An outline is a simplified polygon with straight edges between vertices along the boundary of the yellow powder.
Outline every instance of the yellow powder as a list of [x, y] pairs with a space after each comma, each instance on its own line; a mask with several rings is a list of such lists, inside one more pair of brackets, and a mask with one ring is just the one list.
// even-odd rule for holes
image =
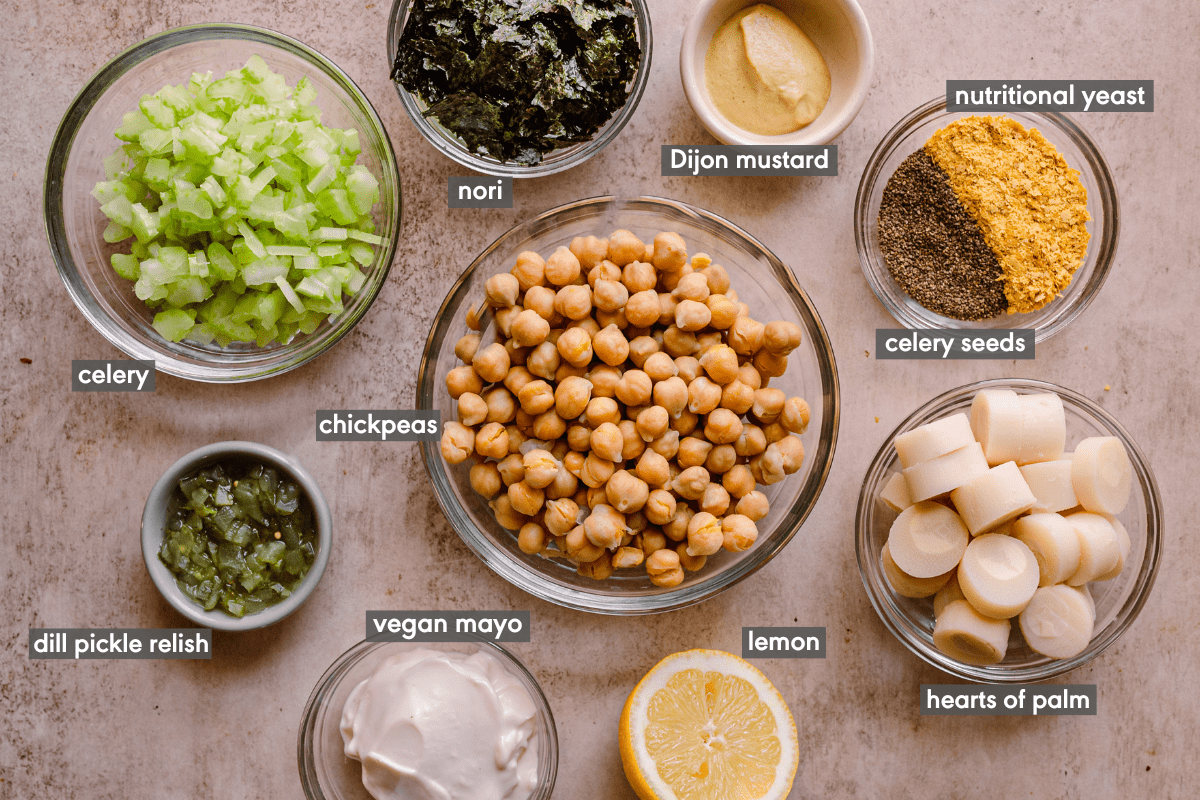
[[1087, 194], [1077, 171], [1069, 167], [1061, 155], [1036, 129], [1027, 129], [1011, 118], [968, 116], [935, 132], [924, 149], [947, 176], [954, 192], [981, 229], [984, 239], [999, 261], [1009, 313], [1034, 311], [1048, 304], [1068, 286], [1076, 269], [1082, 264], [1090, 236], [1084, 224], [1091, 218], [1086, 208]]

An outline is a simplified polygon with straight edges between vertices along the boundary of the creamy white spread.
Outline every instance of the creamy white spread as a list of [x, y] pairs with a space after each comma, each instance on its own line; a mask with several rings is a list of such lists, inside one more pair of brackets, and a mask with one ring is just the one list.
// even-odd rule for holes
[[354, 688], [345, 704], [340, 725], [347, 756], [361, 762], [363, 785], [376, 800], [525, 800], [537, 785], [537, 707], [524, 686], [494, 656], [482, 651], [471, 654], [418, 649], [388, 658], [369, 677]]

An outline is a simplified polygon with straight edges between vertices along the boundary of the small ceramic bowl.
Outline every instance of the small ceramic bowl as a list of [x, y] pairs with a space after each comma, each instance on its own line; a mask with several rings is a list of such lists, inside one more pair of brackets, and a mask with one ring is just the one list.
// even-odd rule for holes
[[680, 72], [685, 93], [696, 115], [711, 134], [726, 145], [820, 145], [829, 143], [847, 127], [861, 109], [871, 82], [874, 56], [872, 37], [865, 15], [856, 0], [770, 0], [770, 4], [785, 12], [815, 44], [830, 70], [831, 94], [826, 106], [814, 122], [792, 133], [770, 136], [752, 133], [733, 124], [718, 111], [708, 93], [705, 74], [705, 57], [714, 33], [733, 14], [763, 0], [699, 0], [685, 29], [680, 50]]
[[[155, 586], [174, 609], [194, 623], [217, 630], [244, 631], [265, 627], [286, 618], [305, 602], [320, 580], [328, 562], [332, 537], [332, 522], [329, 507], [313, 476], [290, 456], [265, 445], [239, 441], [228, 441], [208, 445], [192, 451], [174, 463], [160, 478], [151, 490], [144, 509], [141, 534], [144, 561]], [[208, 612], [194, 602], [178, 587], [175, 577], [159, 557], [167, 520], [169, 499], [184, 476], [218, 462], [256, 461], [276, 469], [300, 486], [311, 507], [316, 531], [317, 552], [314, 562], [298, 587], [284, 600], [261, 611], [237, 618], [218, 608]]]

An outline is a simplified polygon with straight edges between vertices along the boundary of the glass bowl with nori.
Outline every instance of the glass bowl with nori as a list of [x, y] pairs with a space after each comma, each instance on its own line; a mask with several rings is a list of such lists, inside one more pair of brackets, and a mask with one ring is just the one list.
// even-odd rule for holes
[[[178, 28], [159, 33], [123, 50], [97, 71], [68, 108], [55, 135], [46, 166], [43, 219], [57, 270], [79, 310], [104, 338], [132, 358], [154, 361], [158, 371], [201, 382], [242, 382], [266, 378], [295, 368], [329, 350], [361, 320], [381, 289], [389, 271], [400, 232], [401, 196], [399, 172], [392, 145], [380, 118], [365, 95], [338, 66], [297, 40], [262, 28], [228, 23], [213, 23]], [[155, 314], [135, 292], [135, 283], [119, 276], [109, 263], [113, 254], [130, 252], [130, 240], [110, 244], [104, 237], [109, 222], [92, 191], [106, 176], [106, 160], [121, 143], [114, 135], [126, 114], [139, 108], [140, 98], [174, 85], [188, 84], [191, 73], [221, 75], [242, 68], [254, 54], [294, 88], [303, 76], [317, 92], [314, 104], [320, 109], [322, 125], [358, 131], [360, 151], [356, 160], [378, 180], [380, 197], [371, 212], [376, 234], [382, 238], [373, 261], [362, 268], [367, 280], [352, 298], [345, 298], [342, 313], [321, 319], [310, 333], [298, 332], [284, 344], [237, 340], [229, 344], [166, 341], [151, 325]]]
[[142, 519], [142, 552], [152, 580], [168, 602], [184, 616], [204, 626], [224, 630], [248, 630], [263, 627], [286, 617], [306, 600], [322, 576], [330, 551], [331, 521], [329, 509], [313, 477], [291, 458], [272, 448], [248, 442], [224, 442], [206, 446], [184, 456], [167, 470], [151, 490]]
[[[960, 276], [999, 270], [992, 256], [990, 266], [979, 259], [992, 253], [981, 240], [975, 244], [945, 233], [964, 228], [955, 224], [956, 215], [937, 203], [940, 196], [923, 188], [930, 184], [919, 181], [923, 168], [933, 167], [928, 157], [918, 164], [923, 147], [934, 133], [973, 112], [947, 112], [944, 97], [938, 97], [908, 114], [883, 137], [865, 168], [857, 193], [854, 220], [856, 244], [866, 281], [887, 310], [904, 328], [985, 330], [1034, 329], [1036, 343], [1048, 339], [1081, 314], [1099, 292], [1112, 265], [1117, 246], [1120, 218], [1114, 181], [1106, 161], [1090, 136], [1069, 115], [1051, 112], [994, 112], [989, 115], [1009, 117], [1028, 129], [1037, 129], [1078, 174], [1087, 195], [1087, 210], [1091, 219], [1085, 224], [1090, 237], [1083, 260], [1060, 295], [1040, 309], [1026, 313], [1006, 313], [1003, 291], [981, 292], [970, 292], [970, 298], [954, 305], [954, 288], [943, 284], [942, 272]], [[881, 240], [890, 239], [894, 243], [911, 243], [918, 259], [926, 259], [933, 270], [919, 282], [916, 292], [927, 292], [974, 316], [984, 316], [971, 322], [928, 309], [907, 293], [889, 269]], [[908, 172], [918, 185], [896, 195], [894, 212], [903, 214], [916, 205], [925, 206], [939, 223], [934, 229], [910, 229], [881, 232], [880, 214], [889, 181], [899, 172], [901, 178]], [[978, 235], [978, 228], [968, 219], [966, 224]]]
[[[938, 395], [908, 416], [883, 442], [866, 473], [857, 506], [855, 539], [859, 572], [870, 601], [886, 628], [909, 650], [929, 664], [964, 680], [991, 683], [1024, 683], [1048, 680], [1083, 666], [1112, 646], [1134, 621], [1147, 600], [1160, 565], [1163, 533], [1162, 501], [1148, 461], [1125, 428], [1115, 418], [1086, 396], [1052, 383], [1028, 379], [1004, 378], [975, 382]], [[1016, 619], [1011, 620], [1011, 632], [1006, 656], [998, 665], [973, 666], [947, 656], [934, 645], [932, 635], [935, 623], [932, 597], [913, 599], [900, 596], [889, 584], [882, 567], [880, 555], [897, 514], [879, 500], [881, 492], [900, 466], [893, 443], [897, 436], [925, 424], [960, 413], [969, 413], [975, 394], [986, 389], [1010, 389], [1019, 394], [1056, 393], [1062, 400], [1066, 424], [1066, 452], [1071, 452], [1082, 439], [1095, 436], [1116, 436], [1125, 447], [1133, 467], [1132, 493], [1127, 506], [1117, 517], [1129, 533], [1132, 546], [1120, 574], [1111, 580], [1089, 583], [1096, 610], [1094, 634], [1086, 649], [1072, 658], [1057, 660], [1036, 653], [1025, 642]]]
[[[689, 253], [706, 253], [727, 271], [731, 284], [756, 320], [787, 320], [802, 329], [801, 344], [789, 354], [786, 373], [769, 385], [807, 400], [812, 418], [801, 438], [806, 456], [800, 470], [761, 490], [769, 499], [769, 513], [757, 522], [758, 538], [747, 551], [714, 553], [701, 570], [687, 573], [682, 583], [670, 589], [654, 585], [643, 567], [617, 570], [604, 581], [580, 575], [568, 559], [526, 554], [519, 548], [516, 533], [501, 527], [487, 501], [471, 487], [469, 462], [451, 466], [442, 456], [439, 441], [421, 442], [421, 455], [437, 499], [455, 531], [489, 568], [517, 587], [555, 604], [593, 613], [635, 615], [679, 609], [707, 600], [762, 568], [796, 536], [815, 505], [831, 469], [840, 416], [840, 395], [833, 349], [816, 307], [789, 267], [751, 235], [720, 216], [677, 201], [651, 197], [623, 199], [598, 196], [557, 207], [518, 225], [483, 250], [450, 290], [435, 319], [418, 371], [417, 404], [419, 409], [440, 409], [443, 420], [457, 419], [455, 402], [447, 390], [446, 374], [459, 364], [454, 352], [458, 339], [468, 332], [464, 313], [482, 299], [488, 278], [509, 270], [520, 252], [528, 250], [549, 254], [578, 236], [607, 236], [616, 229], [629, 230], [647, 242], [661, 231], [676, 231], [686, 242]], [[482, 340], [489, 341], [497, 328], [490, 312], [482, 321]]]
[[500, 0], [395, 0], [389, 20], [388, 45], [393, 81], [405, 110], [421, 134], [448, 158], [479, 172], [498, 176], [533, 177], [561, 172], [592, 157], [616, 137], [634, 113], [648, 79], [652, 47], [650, 16], [644, 0], [547, 0], [535, 3], [513, 3]]

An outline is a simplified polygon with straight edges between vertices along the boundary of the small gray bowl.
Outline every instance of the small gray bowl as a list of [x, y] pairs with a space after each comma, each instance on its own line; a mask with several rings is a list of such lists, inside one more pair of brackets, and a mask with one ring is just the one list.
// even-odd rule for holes
[[[320, 580], [328, 562], [332, 537], [332, 522], [329, 507], [314, 478], [294, 459], [275, 449], [261, 444], [239, 441], [227, 441], [208, 445], [192, 451], [177, 461], [163, 474], [150, 491], [143, 514], [141, 535], [144, 560], [151, 578], [161, 594], [176, 611], [197, 624], [218, 630], [243, 631], [258, 629], [276, 623], [291, 614], [305, 602]], [[296, 590], [284, 600], [261, 611], [237, 618], [219, 609], [206, 611], [196, 604], [179, 589], [175, 578], [158, 556], [165, 530], [169, 498], [183, 476], [218, 462], [254, 459], [277, 469], [299, 485], [310, 503], [315, 520], [317, 549], [315, 561]]]

